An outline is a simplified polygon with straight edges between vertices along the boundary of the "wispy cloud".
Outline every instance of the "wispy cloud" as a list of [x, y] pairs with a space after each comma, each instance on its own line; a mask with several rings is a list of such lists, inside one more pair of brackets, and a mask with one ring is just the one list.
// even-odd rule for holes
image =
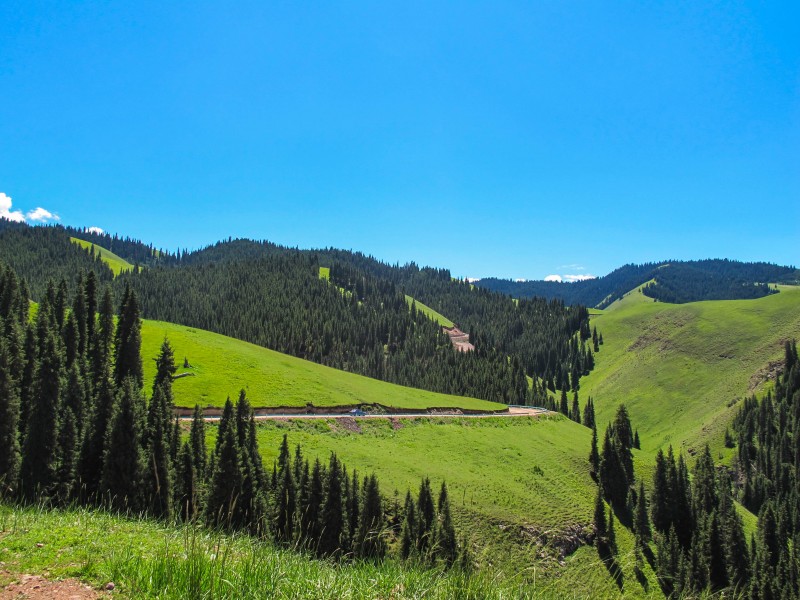
[[25, 214], [20, 210], [12, 210], [12, 198], [4, 192], [0, 192], [0, 218], [4, 218], [16, 222], [25, 222], [28, 220], [35, 222], [42, 223], [53, 221], [59, 221], [60, 217], [56, 214], [42, 207], [38, 207], [29, 211]]
[[59, 221], [61, 217], [41, 207], [38, 207], [33, 210], [28, 212], [26, 215], [27, 219], [31, 221], [45, 223], [51, 221]]
[[581, 271], [585, 271], [585, 267], [581, 264], [573, 263], [574, 264], [561, 265], [557, 267], [556, 268], [560, 270]]
[[12, 198], [3, 192], [0, 192], [0, 218], [4, 218], [11, 221], [18, 222], [24, 222], [25, 218], [22, 212], [18, 210], [14, 211], [11, 210], [12, 204]]

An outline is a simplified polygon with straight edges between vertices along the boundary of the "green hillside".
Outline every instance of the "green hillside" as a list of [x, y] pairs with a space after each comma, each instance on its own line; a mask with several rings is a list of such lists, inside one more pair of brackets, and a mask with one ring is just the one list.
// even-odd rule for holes
[[[100, 256], [101, 260], [112, 270], [115, 276], [119, 275], [122, 271], [130, 271], [134, 269], [134, 266], [109, 250], [96, 245], [94, 245], [95, 254]], [[87, 249], [91, 248], [93, 244], [87, 241], [71, 236], [70, 240], [81, 247]]]
[[214, 333], [164, 322], [144, 320], [142, 334], [142, 354], [145, 372], [145, 385], [149, 389], [155, 373], [154, 359], [166, 335], [174, 349], [176, 365], [182, 367], [186, 358], [192, 368], [179, 368], [178, 374], [191, 374], [174, 380], [175, 402], [179, 406], [222, 406], [228, 396], [236, 397], [240, 389], [246, 389], [252, 404], [257, 407], [281, 406], [302, 407], [309, 403], [319, 406], [353, 405], [363, 403], [377, 403], [398, 408], [419, 409], [435, 407], [448, 407], [481, 410], [503, 410], [506, 405], [475, 399], [436, 393], [397, 385], [338, 370]]
[[690, 451], [698, 450], [705, 441], [720, 449], [725, 429], [737, 409], [736, 402], [765, 386], [767, 372], [782, 358], [784, 340], [800, 337], [800, 287], [779, 286], [781, 293], [753, 300], [709, 301], [677, 305], [657, 302], [639, 292], [639, 288], [627, 294], [600, 314], [593, 314], [591, 323], [603, 332], [605, 344], [597, 355], [595, 370], [581, 382], [581, 401], [594, 396], [599, 427], [610, 420], [618, 404], [624, 402], [629, 408], [634, 425], [640, 430], [643, 451], [648, 454], [667, 444]]
[[[272, 468], [283, 434], [287, 434], [290, 445], [300, 444], [306, 458], [326, 461], [332, 451], [350, 468], [356, 468], [362, 475], [376, 472], [384, 494], [402, 503], [407, 488], [416, 495], [421, 477], [429, 476], [435, 491], [446, 480], [458, 529], [467, 532], [477, 561], [482, 569], [498, 568], [508, 577], [520, 577], [529, 584], [538, 576], [539, 590], [565, 593], [561, 578], [568, 580], [570, 593], [584, 598], [594, 594], [611, 598], [619, 592], [593, 547], [570, 547], [562, 565], [558, 548], [568, 543], [569, 538], [590, 533], [596, 487], [589, 475], [587, 458], [592, 432], [559, 415], [536, 418], [422, 419], [358, 419], [345, 423], [333, 420], [258, 422], [258, 441], [268, 471]], [[643, 597], [644, 589], [634, 578], [633, 537], [621, 526], [618, 532], [622, 567], [629, 584], [626, 590], [631, 597]], [[650, 586], [657, 590], [652, 570], [644, 569]], [[213, 441], [216, 428], [211, 428], [209, 442]]]

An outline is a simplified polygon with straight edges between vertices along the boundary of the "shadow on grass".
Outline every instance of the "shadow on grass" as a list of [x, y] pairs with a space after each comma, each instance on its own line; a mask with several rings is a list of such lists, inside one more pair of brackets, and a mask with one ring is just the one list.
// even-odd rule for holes
[[621, 592], [624, 588], [624, 575], [613, 551], [606, 542], [601, 542], [598, 546], [598, 553], [601, 560]]

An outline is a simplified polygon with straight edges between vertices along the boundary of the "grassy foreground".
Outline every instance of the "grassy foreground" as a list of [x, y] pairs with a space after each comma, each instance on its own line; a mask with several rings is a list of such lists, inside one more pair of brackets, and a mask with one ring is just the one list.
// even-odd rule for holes
[[[111, 268], [115, 276], [119, 275], [121, 272], [133, 270], [134, 266], [128, 262], [107, 249], [95, 245], [94, 247], [96, 255], [99, 255], [102, 261]], [[88, 249], [93, 245], [89, 242], [78, 238], [71, 237], [71, 241], [85, 249]]]
[[458, 570], [447, 572], [387, 560], [381, 563], [337, 563], [312, 559], [294, 551], [283, 549], [242, 536], [226, 536], [191, 526], [175, 526], [116, 516], [86, 509], [52, 510], [13, 507], [0, 504], [0, 557], [4, 570], [0, 576], [0, 589], [22, 573], [41, 573], [52, 579], [76, 577], [98, 588], [111, 580], [117, 586], [114, 595], [137, 598], [179, 599], [190, 598], [254, 599], [259, 598], [368, 599], [380, 598], [389, 599], [419, 598], [444, 599], [568, 598], [580, 597], [571, 591], [561, 592], [551, 585], [522, 584], [517, 577], [500, 575], [489, 570], [466, 575]]
[[192, 368], [180, 368], [177, 374], [188, 373], [192, 375], [176, 379], [173, 386], [177, 406], [191, 407], [195, 405], [221, 407], [228, 396], [235, 398], [241, 389], [245, 389], [252, 405], [256, 407], [282, 406], [303, 407], [308, 403], [321, 406], [353, 405], [363, 403], [377, 403], [398, 408], [421, 409], [436, 407], [461, 408], [480, 410], [503, 410], [505, 405], [477, 399], [436, 393], [397, 385], [338, 370], [277, 352], [229, 337], [198, 329], [165, 322], [144, 320], [142, 332], [142, 350], [146, 390], [151, 387], [155, 371], [154, 360], [166, 335], [174, 351], [176, 364], [182, 367], [186, 358]]
[[724, 431], [738, 408], [737, 403], [744, 397], [769, 385], [767, 376], [770, 364], [782, 359], [785, 339], [800, 338], [800, 287], [780, 286], [781, 293], [754, 300], [708, 301], [677, 305], [657, 302], [634, 290], [591, 320], [603, 334], [606, 342], [597, 356], [595, 369], [581, 381], [581, 402], [593, 395], [600, 429], [612, 418], [618, 404], [624, 402], [629, 409], [634, 426], [639, 428], [644, 454], [653, 455], [657, 448], [670, 444], [685, 451], [699, 450], [707, 441], [715, 448], [722, 448]]

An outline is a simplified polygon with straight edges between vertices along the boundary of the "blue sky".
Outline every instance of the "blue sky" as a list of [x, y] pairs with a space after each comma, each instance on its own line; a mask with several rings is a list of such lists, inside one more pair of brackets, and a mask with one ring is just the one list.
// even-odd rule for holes
[[550, 274], [604, 274], [625, 262], [718, 257], [797, 264], [800, 246], [800, 5], [796, 2], [450, 2], [91, 2], [4, 1], [0, 11], [0, 212], [46, 210], [72, 226], [98, 226], [171, 249], [199, 247], [228, 236], [257, 238], [300, 247], [333, 246], [361, 250], [393, 263], [410, 261], [448, 267], [458, 276], [540, 278]]

